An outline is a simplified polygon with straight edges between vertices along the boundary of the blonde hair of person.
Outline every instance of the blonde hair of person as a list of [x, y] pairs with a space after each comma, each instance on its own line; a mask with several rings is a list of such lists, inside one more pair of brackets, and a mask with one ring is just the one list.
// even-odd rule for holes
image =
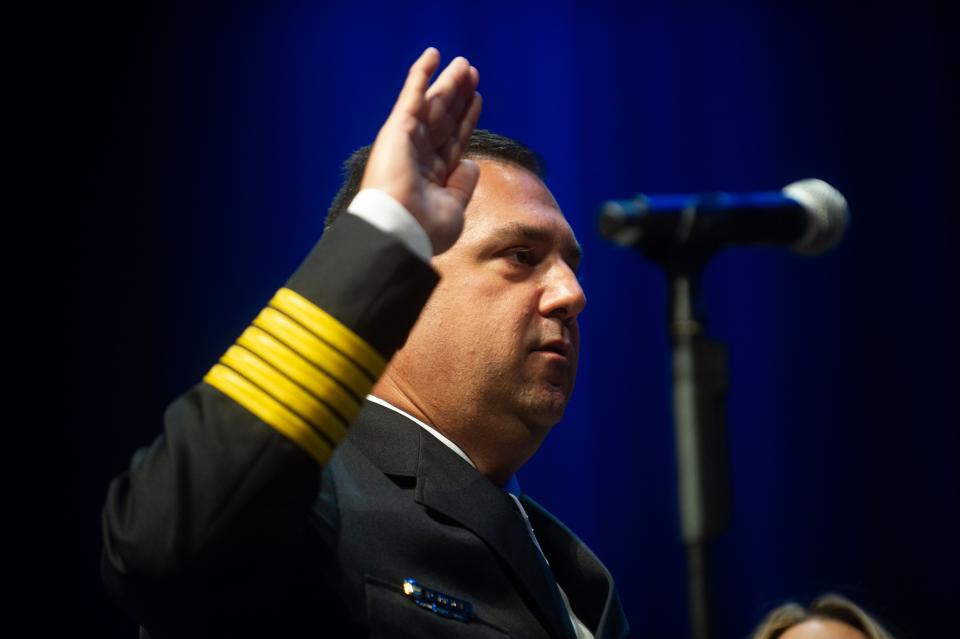
[[816, 598], [807, 609], [796, 603], [787, 603], [771, 611], [758, 626], [752, 635], [752, 639], [777, 639], [790, 628], [812, 619], [825, 619], [843, 623], [861, 632], [869, 639], [894, 639], [891, 635], [875, 620], [858, 606], [846, 598], [836, 594], [827, 594]]

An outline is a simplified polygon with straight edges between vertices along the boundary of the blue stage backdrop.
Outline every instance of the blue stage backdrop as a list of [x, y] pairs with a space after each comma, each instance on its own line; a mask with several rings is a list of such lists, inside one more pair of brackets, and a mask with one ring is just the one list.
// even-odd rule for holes
[[944, 636], [951, 629], [958, 568], [956, 207], [947, 203], [957, 108], [950, 81], [957, 68], [946, 15], [934, 2], [693, 2], [334, 3], [330, 2], [162, 3], [116, 7], [80, 5], [51, 14], [48, 177], [59, 273], [54, 294], [71, 319], [58, 355], [65, 379], [48, 456], [52, 469], [41, 501], [52, 537], [42, 550], [52, 572], [41, 580], [56, 611], [40, 623], [98, 637], [133, 637], [136, 627], [106, 601], [98, 582], [99, 511], [109, 479], [123, 470], [133, 450], [161, 432], [163, 407], [202, 376], [300, 262], [321, 233], [324, 211], [340, 183], [340, 163], [354, 148], [372, 141], [412, 60], [426, 45], [437, 45], [446, 59], [463, 53], [480, 69], [485, 108], [479, 125], [518, 138], [540, 151], [548, 165], [548, 182], [585, 248], [582, 364], [577, 390], [566, 417], [520, 475], [521, 485], [590, 544], [615, 575], [635, 637], [686, 637], [684, 551], [679, 540], [664, 277], [651, 262], [598, 238], [595, 215], [602, 201], [645, 193], [775, 190], [799, 178], [821, 177], [845, 193], [853, 210], [849, 232], [837, 249], [816, 259], [773, 248], [730, 248], [711, 261], [705, 276], [709, 332], [729, 348], [728, 426], [733, 502], [733, 525], [714, 543], [713, 574], [719, 638], [744, 638], [765, 612], [784, 601], [835, 590], [853, 598], [906, 638]]

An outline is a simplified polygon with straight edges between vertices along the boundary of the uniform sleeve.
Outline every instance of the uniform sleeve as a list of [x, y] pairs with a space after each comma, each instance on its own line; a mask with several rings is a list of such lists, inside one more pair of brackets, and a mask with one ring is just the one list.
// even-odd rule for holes
[[136, 454], [129, 470], [110, 484], [103, 514], [103, 578], [108, 590], [144, 623], [178, 614], [173, 608], [189, 608], [189, 595], [177, 596], [228, 578], [222, 567], [261, 562], [271, 567], [298, 559], [294, 556], [319, 485], [322, 468], [348, 429], [363, 400], [411, 328], [438, 279], [433, 269], [394, 236], [383, 232], [358, 217], [349, 214], [330, 227], [301, 266], [198, 384], [172, 403], [165, 414], [163, 433], [149, 448]]

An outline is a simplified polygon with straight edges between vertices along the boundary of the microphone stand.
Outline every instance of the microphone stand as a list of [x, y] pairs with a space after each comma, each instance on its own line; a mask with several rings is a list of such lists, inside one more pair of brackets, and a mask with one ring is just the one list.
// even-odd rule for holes
[[787, 185], [780, 193], [762, 193], [735, 197], [720, 193], [701, 196], [662, 196], [657, 203], [642, 194], [631, 200], [615, 200], [604, 203], [598, 223], [600, 234], [616, 243], [640, 249], [649, 259], [664, 269], [669, 285], [668, 326], [672, 347], [673, 396], [681, 535], [686, 548], [691, 632], [692, 639], [710, 639], [709, 541], [729, 526], [730, 514], [729, 478], [724, 413], [727, 386], [725, 349], [723, 344], [706, 338], [700, 280], [704, 266], [724, 242], [790, 244], [799, 252], [814, 254], [830, 249], [840, 238], [847, 223], [848, 209], [844, 196], [822, 180], [804, 180]]
[[730, 514], [729, 477], [725, 422], [725, 398], [727, 390], [726, 349], [722, 343], [707, 338], [700, 285], [702, 269], [715, 251], [709, 246], [678, 245], [657, 253], [648, 251], [647, 255], [664, 269], [669, 283], [668, 326], [672, 347], [673, 399], [681, 536], [686, 549], [690, 630], [692, 639], [709, 639], [711, 635], [711, 600], [709, 583], [709, 541], [729, 526]]

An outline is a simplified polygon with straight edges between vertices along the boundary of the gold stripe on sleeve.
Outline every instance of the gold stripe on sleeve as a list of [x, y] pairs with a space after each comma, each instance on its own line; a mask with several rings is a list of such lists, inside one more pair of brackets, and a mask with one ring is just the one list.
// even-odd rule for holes
[[221, 362], [243, 376], [305, 420], [334, 445], [340, 442], [346, 436], [346, 424], [325, 405], [254, 354], [239, 346], [233, 345], [221, 358]]
[[349, 390], [358, 399], [364, 398], [376, 380], [328, 344], [279, 311], [269, 307], [262, 310], [252, 323], [288, 346], [312, 363], [325, 371]]
[[329, 343], [358, 364], [374, 379], [380, 378], [387, 364], [382, 356], [365, 341], [331, 315], [291, 289], [280, 288], [269, 304], [289, 316]]
[[326, 464], [332, 452], [330, 445], [302, 419], [255, 385], [234, 371], [218, 363], [204, 376], [204, 381], [222, 392], [304, 449], [321, 464]]
[[359, 410], [359, 402], [348, 393], [327, 374], [259, 328], [251, 326], [242, 334], [236, 343], [252, 352], [311, 393], [321, 399], [336, 411], [349, 423], [354, 419]]

